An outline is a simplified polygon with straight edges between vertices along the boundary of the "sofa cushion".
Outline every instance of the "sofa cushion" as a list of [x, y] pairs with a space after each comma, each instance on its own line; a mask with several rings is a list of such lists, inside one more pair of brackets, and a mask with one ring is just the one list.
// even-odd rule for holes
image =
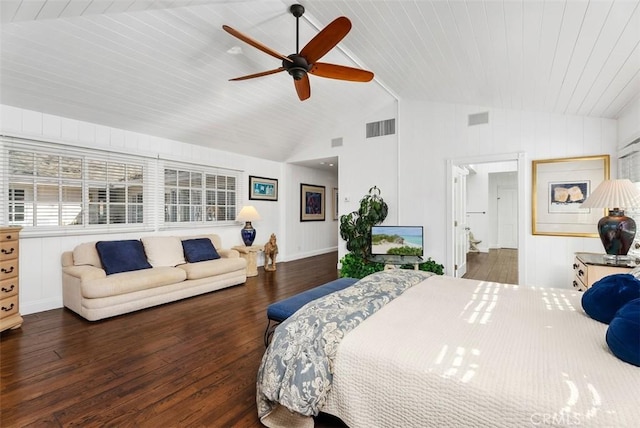
[[286, 299], [270, 304], [267, 308], [267, 317], [268, 319], [280, 322], [284, 321], [303, 306], [312, 301], [337, 291], [342, 290], [356, 283], [359, 279], [346, 277], [340, 278], [297, 294]]
[[102, 268], [100, 257], [96, 249], [96, 243], [94, 240], [93, 242], [83, 243], [75, 247], [73, 251], [73, 261], [75, 266], [84, 265], [90, 265], [95, 267]]
[[189, 263], [177, 266], [177, 267], [185, 271], [188, 280], [197, 279], [219, 275], [246, 269], [246, 261], [242, 258], [221, 258], [214, 260], [206, 261], [195, 263]]
[[148, 262], [154, 267], [169, 266], [173, 267], [186, 262], [184, 256], [182, 242], [180, 238], [172, 236], [148, 236], [141, 239]]
[[128, 293], [140, 290], [153, 288], [186, 281], [186, 274], [184, 270], [173, 267], [158, 267], [140, 270], [119, 273], [96, 279], [83, 281], [81, 287], [81, 291], [84, 298], [99, 298]]
[[182, 240], [182, 244], [184, 251], [185, 259], [190, 263], [194, 263], [211, 260], [219, 259], [220, 257], [211, 240], [207, 238], [199, 238], [195, 239]]
[[96, 249], [99, 255], [104, 269], [107, 275], [144, 269], [148, 269], [152, 267], [148, 262], [141, 241], [137, 240], [119, 240], [117, 241], [100, 241], [96, 243]]

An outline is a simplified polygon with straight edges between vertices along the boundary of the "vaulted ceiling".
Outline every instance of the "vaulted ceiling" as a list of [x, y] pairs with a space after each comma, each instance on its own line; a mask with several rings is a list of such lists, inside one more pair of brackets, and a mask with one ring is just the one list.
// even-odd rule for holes
[[228, 82], [232, 78], [280, 67], [280, 61], [236, 39], [221, 29], [224, 23], [286, 55], [295, 52], [295, 19], [289, 12], [290, 1], [263, 0], [1, 0], [0, 7], [1, 36], [0, 55], [0, 103], [215, 148], [280, 161], [286, 160], [303, 140], [308, 144], [355, 111], [364, 111], [392, 98], [471, 104], [479, 106], [615, 118], [640, 95], [640, 8], [638, 0], [563, 1], [559, 0], [489, 0], [301, 1], [307, 10], [300, 22], [300, 48], [336, 17], [346, 15], [353, 23], [352, 31], [321, 61], [364, 68], [375, 72], [375, 80], [368, 83], [345, 82], [311, 76], [311, 99], [299, 102], [290, 76], [285, 72], [239, 82]]

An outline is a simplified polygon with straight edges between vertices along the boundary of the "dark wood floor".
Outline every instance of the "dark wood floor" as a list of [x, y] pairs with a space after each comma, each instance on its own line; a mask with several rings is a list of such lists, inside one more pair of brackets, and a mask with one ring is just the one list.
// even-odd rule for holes
[[[245, 284], [177, 302], [97, 322], [88, 322], [65, 308], [24, 316], [24, 325], [19, 329], [2, 332], [0, 338], [0, 427], [94, 427], [98, 426], [139, 427], [259, 427], [255, 402], [256, 373], [264, 350], [263, 338], [268, 304], [337, 278], [337, 252], [306, 259], [278, 264], [276, 273], [259, 270], [259, 277], [249, 278]], [[322, 415], [315, 424], [319, 427], [343, 427], [340, 421]]]
[[501, 283], [518, 284], [518, 253], [517, 249], [490, 249], [488, 253], [467, 253], [467, 271], [463, 278], [475, 279]]

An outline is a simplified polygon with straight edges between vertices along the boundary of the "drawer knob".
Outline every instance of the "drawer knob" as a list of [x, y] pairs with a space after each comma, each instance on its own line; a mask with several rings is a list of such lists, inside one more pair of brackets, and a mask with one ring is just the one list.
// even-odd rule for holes
[[576, 269], [578, 266], [578, 264], [574, 263], [573, 265], [573, 269]]
[[14, 307], [15, 306], [12, 302], [8, 308], [4, 306], [2, 306], [2, 311], [9, 312], [7, 311], [11, 311]]
[[584, 275], [584, 271], [580, 269], [578, 272], [579, 277], [580, 276], [583, 276]]
[[14, 266], [11, 266], [10, 269], [1, 268], [0, 272], [7, 274], [8, 274], [12, 272], [13, 272], [14, 268]]
[[13, 254], [13, 253], [15, 249], [13, 247], [9, 249], [8, 250], [3, 248], [3, 249], [0, 250], [0, 252], [6, 255], [8, 255]]
[[13, 284], [9, 287], [10, 288], [2, 287], [1, 291], [7, 293], [13, 291], [15, 289], [15, 285]]

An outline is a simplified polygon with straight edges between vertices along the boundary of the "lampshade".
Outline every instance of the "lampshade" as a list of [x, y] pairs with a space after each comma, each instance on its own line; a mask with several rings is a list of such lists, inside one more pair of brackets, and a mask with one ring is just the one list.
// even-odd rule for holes
[[238, 214], [235, 221], [256, 221], [261, 220], [261, 218], [255, 207], [248, 205], [250, 206], [244, 206]]
[[617, 180], [605, 180], [592, 192], [581, 206], [581, 208], [609, 208], [609, 214], [598, 221], [598, 233], [607, 254], [616, 257], [625, 257], [636, 235], [636, 224], [632, 218], [625, 216], [623, 208], [633, 208], [640, 207], [640, 191], [629, 179], [619, 179]]
[[581, 206], [581, 208], [633, 208], [640, 207], [640, 190], [628, 179], [618, 179], [616, 180], [605, 180], [592, 192]]

